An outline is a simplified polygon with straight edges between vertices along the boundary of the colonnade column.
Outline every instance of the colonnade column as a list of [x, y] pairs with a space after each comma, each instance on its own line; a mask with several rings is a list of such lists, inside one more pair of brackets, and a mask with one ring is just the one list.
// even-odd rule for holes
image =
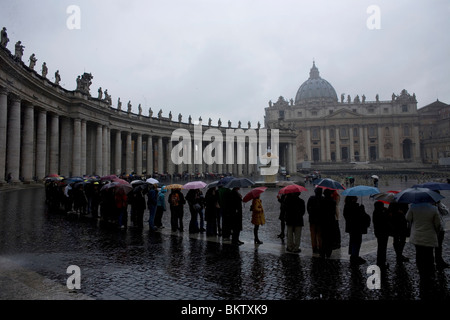
[[58, 174], [59, 172], [59, 168], [58, 164], [59, 160], [59, 116], [55, 114], [54, 113], [51, 117], [51, 126], [50, 131], [51, 129], [50, 138], [49, 163], [49, 173], [52, 174]]
[[62, 153], [61, 151], [60, 156], [60, 167], [59, 174], [65, 176], [69, 176], [71, 168], [70, 164], [71, 158], [71, 153], [70, 155], [71, 147], [70, 149], [71, 143], [70, 139], [71, 125], [71, 119], [64, 117], [60, 119], [61, 124], [60, 141]]
[[153, 173], [153, 141], [151, 136], [148, 136], [147, 139], [147, 167], [146, 172], [147, 170], [147, 175], [151, 176]]
[[79, 119], [74, 119], [74, 133], [73, 150], [72, 175], [75, 176], [80, 176], [81, 174], [81, 120]]
[[121, 131], [117, 131], [116, 133], [115, 140], [115, 159], [114, 164], [115, 162], [114, 174], [119, 175], [121, 174], [122, 168], [122, 146]]
[[105, 126], [103, 126], [102, 131], [102, 176], [108, 175], [110, 172], [109, 173], [108, 162], [109, 152], [108, 147], [109, 143], [108, 136], [108, 128]]
[[80, 151], [81, 157], [81, 161], [80, 168], [81, 174], [87, 174], [87, 168], [86, 164], [87, 158], [86, 160], [87, 152], [87, 124], [86, 120], [81, 120], [81, 153]]
[[23, 130], [22, 152], [21, 161], [21, 175], [23, 176], [24, 182], [31, 182], [33, 179], [33, 160], [34, 151], [33, 153], [34, 141], [34, 109], [32, 105], [27, 102], [24, 106], [24, 127], [27, 130]]
[[102, 175], [103, 169], [102, 171], [103, 160], [102, 155], [103, 157], [103, 128], [101, 124], [97, 124], [96, 144], [96, 171], [96, 175]]
[[163, 174], [164, 173], [163, 170], [163, 140], [161, 136], [159, 136], [158, 139], [158, 148], [157, 153], [158, 151], [157, 166], [157, 171], [159, 174]]
[[141, 175], [142, 173], [142, 154], [142, 134], [138, 134], [137, 136], [136, 147], [136, 174]]
[[11, 173], [12, 177], [12, 182], [19, 182], [20, 154], [21, 127], [21, 111], [20, 98], [16, 96], [12, 96], [12, 105], [10, 106], [8, 114], [9, 118], [7, 130], [7, 146], [6, 159], [7, 163], [6, 172], [7, 174]]
[[36, 175], [38, 179], [43, 179], [46, 174], [46, 169], [47, 147], [47, 112], [43, 110], [38, 113], [37, 133], [36, 142], [36, 171], [35, 175]]
[[5, 181], [5, 175], [6, 155], [7, 121], [8, 110], [7, 109], [7, 92], [5, 88], [0, 88], [0, 183]]
[[130, 173], [133, 171], [132, 147], [132, 137], [131, 132], [127, 132], [126, 135], [126, 165], [125, 172], [129, 174]]

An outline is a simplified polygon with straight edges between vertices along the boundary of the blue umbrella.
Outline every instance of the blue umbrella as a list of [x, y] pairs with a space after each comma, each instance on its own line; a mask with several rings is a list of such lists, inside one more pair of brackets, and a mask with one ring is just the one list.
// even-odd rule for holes
[[360, 185], [344, 190], [341, 194], [341, 195], [346, 196], [369, 196], [375, 194], [380, 193], [379, 189], [374, 187], [368, 186]]
[[434, 203], [439, 201], [445, 197], [427, 188], [418, 188], [414, 187], [406, 189], [395, 195], [395, 201], [402, 203]]
[[217, 186], [224, 186], [232, 180], [235, 179], [233, 176], [229, 176], [225, 177], [219, 180]]
[[336, 190], [338, 189], [345, 190], [345, 187], [340, 183], [339, 182], [329, 178], [324, 178], [322, 179], [317, 179], [313, 180], [313, 184], [317, 186], [318, 187]]
[[413, 185], [412, 188], [427, 188], [433, 190], [450, 190], [450, 184], [448, 183], [432, 182], [428, 182], [426, 183]]

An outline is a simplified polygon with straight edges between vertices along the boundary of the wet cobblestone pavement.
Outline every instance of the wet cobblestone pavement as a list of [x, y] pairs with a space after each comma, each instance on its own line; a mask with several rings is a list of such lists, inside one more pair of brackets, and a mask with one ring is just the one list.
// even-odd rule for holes
[[[343, 248], [334, 251], [330, 260], [323, 260], [312, 254], [309, 236], [309, 226], [305, 217], [300, 254], [285, 253], [285, 247], [277, 237], [279, 230], [279, 205], [275, 197], [278, 189], [269, 189], [261, 196], [266, 214], [266, 224], [260, 228], [261, 245], [254, 244], [248, 203], [244, 208], [244, 228], [241, 239], [246, 244], [236, 247], [218, 237], [208, 237], [204, 234], [190, 235], [185, 228], [184, 232], [172, 232], [169, 227], [169, 212], [164, 213], [163, 222], [166, 228], [150, 233], [146, 224], [143, 231], [130, 226], [124, 231], [114, 225], [87, 217], [82, 218], [46, 211], [43, 187], [0, 191], [0, 300], [62, 299], [129, 300], [195, 300], [199, 301], [266, 300], [274, 301], [311, 300], [351, 301], [356, 300], [404, 300], [408, 301], [427, 300], [448, 300], [450, 296], [449, 284], [450, 270], [437, 271], [434, 280], [423, 285], [420, 280], [415, 263], [415, 248], [407, 242], [404, 254], [410, 258], [409, 262], [397, 265], [390, 238], [387, 259], [390, 266], [388, 272], [382, 277], [380, 290], [372, 290], [367, 287], [367, 267], [376, 263], [376, 243], [371, 226], [368, 234], [363, 236], [362, 255], [368, 263], [355, 267], [350, 266], [347, 252], [348, 238], [344, 231], [344, 220], [340, 221]], [[81, 270], [81, 290], [67, 290], [66, 283], [69, 276], [66, 272], [69, 265], [78, 265]], [[447, 232], [444, 242], [443, 257], [450, 262], [449, 225], [447, 220]], [[380, 191], [407, 188], [399, 183], [385, 187], [380, 186]], [[371, 215], [374, 202], [365, 196], [362, 200]], [[308, 191], [301, 195], [305, 202], [313, 187], [308, 186]], [[185, 227], [189, 222], [189, 214], [185, 208]], [[443, 193], [447, 198], [443, 201], [447, 206], [450, 197]]]

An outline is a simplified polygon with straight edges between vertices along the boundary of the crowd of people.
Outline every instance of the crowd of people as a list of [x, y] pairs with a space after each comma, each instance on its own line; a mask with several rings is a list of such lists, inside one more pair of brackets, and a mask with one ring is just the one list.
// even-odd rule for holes
[[[170, 226], [172, 231], [184, 231], [183, 221], [186, 204], [190, 214], [189, 233], [204, 233], [208, 236], [218, 236], [234, 245], [242, 245], [240, 234], [243, 228], [243, 199], [239, 188], [227, 188], [220, 184], [206, 189], [206, 194], [200, 189], [191, 189], [184, 195], [180, 187], [170, 189], [142, 181], [132, 185], [132, 191], [119, 186], [106, 188], [111, 181], [91, 181], [64, 183], [56, 178], [46, 181], [46, 201], [50, 209], [64, 210], [68, 214], [90, 215], [116, 224], [121, 228], [126, 228], [128, 221], [128, 208], [130, 208], [130, 220], [135, 228], [144, 228], [144, 222], [148, 223], [150, 232], [163, 228], [162, 218], [166, 210], [170, 212]], [[363, 235], [367, 233], [372, 222], [377, 242], [377, 264], [383, 271], [389, 267], [386, 261], [388, 241], [392, 236], [397, 262], [401, 263], [409, 261], [403, 254], [407, 237], [416, 248], [416, 263], [421, 275], [428, 275], [436, 268], [441, 269], [449, 267], [442, 257], [442, 245], [444, 237], [444, 216], [448, 213], [448, 209], [440, 203], [410, 204], [392, 202], [385, 206], [385, 202], [375, 201], [372, 216], [366, 210], [363, 204], [359, 204], [356, 196], [345, 196], [342, 214], [345, 220], [345, 232], [349, 234], [348, 252], [351, 264], [360, 265], [366, 262], [360, 255]], [[283, 242], [286, 236], [286, 252], [301, 253], [301, 237], [305, 214], [308, 214], [312, 251], [324, 259], [330, 258], [332, 251], [341, 247], [341, 232], [339, 227], [340, 213], [340, 194], [335, 190], [316, 187], [313, 194], [306, 201], [302, 199], [300, 192], [278, 194], [277, 198], [280, 205], [279, 219], [281, 232], [278, 236]], [[259, 227], [266, 223], [263, 205], [259, 196], [254, 196], [250, 207], [255, 244], [262, 244], [259, 234]], [[147, 208], [149, 213], [148, 221], [144, 221], [144, 213]]]

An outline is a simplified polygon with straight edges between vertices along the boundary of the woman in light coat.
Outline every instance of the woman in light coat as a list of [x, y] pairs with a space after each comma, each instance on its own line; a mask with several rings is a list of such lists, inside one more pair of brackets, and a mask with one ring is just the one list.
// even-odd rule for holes
[[411, 232], [409, 242], [415, 245], [416, 251], [416, 264], [420, 275], [424, 277], [430, 277], [434, 271], [434, 260], [433, 251], [435, 247], [438, 247], [438, 234], [441, 228], [441, 221], [437, 207], [430, 203], [419, 203], [417, 204], [411, 204], [406, 216], [407, 221], [411, 222]]

